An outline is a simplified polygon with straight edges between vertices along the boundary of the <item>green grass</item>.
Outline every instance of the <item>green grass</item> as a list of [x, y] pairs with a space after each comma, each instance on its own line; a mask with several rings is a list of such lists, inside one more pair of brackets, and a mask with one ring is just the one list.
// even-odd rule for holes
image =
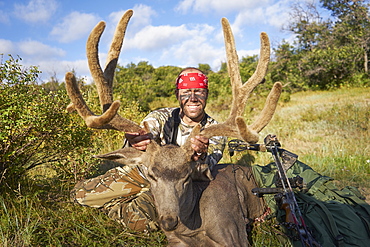
[[[322, 174], [332, 177], [338, 181], [338, 185], [353, 185], [361, 188], [362, 193], [369, 198], [370, 178], [370, 152], [369, 148], [370, 130], [370, 88], [357, 88], [349, 89], [345, 88], [336, 91], [316, 92], [303, 92], [291, 95], [291, 101], [280, 104], [274, 117], [270, 124], [261, 132], [260, 143], [267, 134], [273, 133], [277, 135], [284, 148], [299, 155], [301, 161], [309, 165]], [[73, 181], [62, 181], [46, 175], [39, 171], [42, 176], [34, 176], [34, 180], [25, 185], [20, 186], [17, 191], [12, 193], [2, 192], [0, 199], [0, 246], [150, 246], [166, 246], [165, 236], [160, 232], [155, 232], [148, 234], [140, 234], [128, 231], [119, 224], [111, 220], [99, 210], [80, 206], [70, 201], [69, 192], [73, 185]], [[255, 241], [253, 246], [284, 246], [283, 241], [272, 227], [273, 221], [257, 224], [252, 234]], [[271, 162], [271, 155], [267, 153], [253, 153], [241, 152], [230, 158], [226, 152], [223, 162], [237, 162], [240, 157], [247, 155], [254, 164], [266, 164]], [[252, 119], [257, 112], [252, 111], [247, 117]]]

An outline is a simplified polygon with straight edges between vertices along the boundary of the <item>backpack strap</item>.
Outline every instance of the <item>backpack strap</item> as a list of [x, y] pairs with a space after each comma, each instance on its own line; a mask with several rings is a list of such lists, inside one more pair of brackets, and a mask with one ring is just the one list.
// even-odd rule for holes
[[179, 116], [180, 108], [177, 108], [172, 111], [171, 115], [166, 122], [164, 126], [164, 137], [166, 144], [172, 144], [177, 145], [176, 140], [177, 139], [178, 127], [181, 121]]

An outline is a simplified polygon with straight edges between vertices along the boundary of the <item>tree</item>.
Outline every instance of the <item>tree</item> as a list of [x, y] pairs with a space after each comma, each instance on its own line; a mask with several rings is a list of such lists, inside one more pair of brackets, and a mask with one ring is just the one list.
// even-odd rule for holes
[[357, 47], [361, 50], [363, 62], [363, 68], [365, 73], [369, 72], [368, 71], [368, 56], [369, 52], [370, 32], [370, 28], [369, 9], [370, 5], [368, 0], [320, 0], [322, 6], [330, 11], [332, 16], [336, 19], [335, 26], [336, 32], [341, 39], [345, 43], [349, 43]]
[[207, 75], [212, 72], [211, 66], [207, 64], [200, 64], [202, 63], [198, 64], [198, 68]]
[[[352, 1], [346, 0], [321, 0], [322, 6], [328, 10], [332, 14], [332, 18], [324, 19], [321, 15], [319, 8], [312, 2], [300, 2], [293, 5], [291, 15], [293, 20], [285, 27], [290, 31], [295, 33], [297, 38], [292, 56], [292, 62], [296, 62], [299, 69], [298, 74], [310, 87], [324, 89], [333, 87], [337, 87], [343, 84], [348, 84], [355, 83], [358, 74], [367, 73], [367, 58], [368, 50], [367, 45], [369, 41], [368, 37], [369, 33], [368, 6], [363, 0]], [[283, 64], [277, 61], [277, 64]]]
[[292, 5], [290, 13], [290, 22], [283, 28], [295, 34], [296, 34], [297, 42], [296, 41], [298, 51], [311, 51], [326, 35], [329, 30], [330, 22], [324, 21], [317, 7], [313, 1], [307, 1], [303, 2], [297, 2]]
[[114, 93], [125, 102], [131, 103], [132, 102], [137, 102], [141, 110], [145, 112], [152, 110], [150, 104], [154, 101], [158, 100], [159, 98], [170, 97], [174, 95], [174, 83], [178, 73], [180, 72], [181, 68], [173, 66], [161, 66], [156, 69], [147, 62], [139, 62], [138, 65], [131, 63], [124, 67], [120, 66], [117, 66], [115, 77]]
[[307, 88], [308, 83], [304, 76], [302, 76], [302, 61], [300, 55], [297, 51], [294, 46], [283, 40], [281, 44], [276, 48], [274, 48], [274, 58], [272, 62], [270, 62], [270, 71], [271, 81], [275, 82], [278, 81], [282, 82], [287, 85], [284, 91], [289, 89], [294, 92], [302, 90]]

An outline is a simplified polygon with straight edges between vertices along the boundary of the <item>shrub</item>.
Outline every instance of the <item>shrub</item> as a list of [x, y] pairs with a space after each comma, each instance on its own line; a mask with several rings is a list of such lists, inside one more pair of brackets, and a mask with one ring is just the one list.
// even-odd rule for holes
[[[66, 175], [64, 167], [70, 161], [69, 157], [73, 157], [86, 156], [87, 152], [92, 146], [91, 144], [92, 132], [88, 130], [72, 116], [66, 114], [64, 109], [68, 102], [65, 92], [60, 91], [52, 92], [48, 92], [36, 83], [37, 78], [40, 71], [35, 67], [25, 68], [19, 64], [21, 58], [15, 59], [11, 55], [8, 60], [0, 64], [1, 82], [0, 88], [2, 96], [0, 100], [0, 186], [12, 189], [16, 188], [21, 181], [28, 170], [43, 164], [52, 164], [56, 167], [63, 167], [58, 175], [62, 176]], [[74, 173], [70, 170], [68, 176]]]

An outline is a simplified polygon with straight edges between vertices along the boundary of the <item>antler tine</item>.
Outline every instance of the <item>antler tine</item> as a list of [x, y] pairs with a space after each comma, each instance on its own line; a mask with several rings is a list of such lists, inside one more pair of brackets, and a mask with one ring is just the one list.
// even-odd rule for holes
[[114, 71], [117, 64], [127, 25], [133, 13], [133, 10], [128, 10], [123, 16], [117, 26], [115, 34], [108, 55], [105, 71], [103, 72], [99, 63], [98, 46], [100, 38], [105, 28], [105, 23], [102, 21], [97, 24], [92, 31], [89, 36], [86, 47], [88, 62], [91, 74], [96, 84], [100, 102], [103, 110], [103, 114], [99, 116], [93, 113], [86, 104], [79, 89], [73, 73], [68, 72], [66, 75], [66, 86], [68, 94], [74, 106], [70, 105], [66, 108], [70, 110], [74, 107], [85, 121], [88, 127], [103, 129], [112, 129], [129, 132], [142, 132], [146, 131], [133, 121], [123, 118], [117, 113], [120, 105], [119, 101], [113, 101], [113, 83]]
[[94, 28], [91, 32], [88, 38], [86, 46], [86, 51], [89, 68], [92, 76], [96, 85], [99, 97], [100, 102], [103, 112], [108, 109], [113, 101], [113, 94], [112, 87], [108, 83], [105, 77], [99, 61], [98, 46], [101, 36], [106, 26], [105, 22], [101, 21]]
[[247, 82], [243, 84], [241, 80], [239, 69], [239, 62], [235, 46], [234, 37], [229, 23], [227, 19], [223, 17], [222, 22], [224, 35], [226, 52], [228, 64], [228, 71], [231, 83], [233, 96], [230, 114], [227, 120], [223, 123], [211, 126], [205, 129], [201, 134], [208, 137], [215, 136], [227, 136], [240, 138], [250, 143], [254, 143], [258, 141], [258, 134], [268, 123], [271, 119], [275, 111], [279, 97], [281, 93], [281, 83], [276, 83], [269, 95], [264, 108], [257, 119], [249, 128], [242, 117], [241, 117], [245, 109], [246, 102], [254, 88], [261, 82], [266, 74], [270, 57], [270, 46], [267, 34], [263, 32], [260, 36], [261, 42], [260, 58], [255, 72]]
[[248, 128], [252, 129], [258, 133], [270, 122], [275, 112], [279, 98], [281, 94], [283, 86], [280, 82], [275, 82], [266, 100], [265, 105], [263, 109], [257, 118]]
[[106, 78], [108, 86], [112, 89], [113, 83], [113, 79], [115, 70], [118, 62], [118, 58], [120, 54], [124, 38], [128, 23], [133, 14], [133, 10], [129, 10], [124, 13], [124, 14], [120, 20], [116, 28], [114, 36], [111, 43], [110, 49], [108, 53], [106, 65], [105, 64], [104, 77]]

